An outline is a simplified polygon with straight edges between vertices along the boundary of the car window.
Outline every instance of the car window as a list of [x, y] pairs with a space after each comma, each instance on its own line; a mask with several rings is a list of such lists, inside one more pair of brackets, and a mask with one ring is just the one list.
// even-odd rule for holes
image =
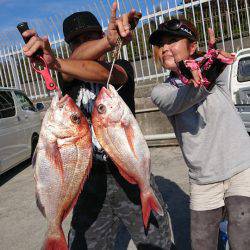
[[5, 118], [15, 116], [15, 108], [14, 101], [12, 95], [10, 91], [0, 91], [0, 119], [3, 118]]
[[241, 82], [250, 81], [250, 57], [245, 57], [247, 58], [244, 58], [239, 61], [238, 68], [238, 77], [237, 77], [239, 82]]
[[36, 111], [36, 109], [33, 104], [29, 99], [27, 96], [20, 92], [16, 91], [15, 90], [15, 94], [21, 106], [22, 110], [25, 110]]

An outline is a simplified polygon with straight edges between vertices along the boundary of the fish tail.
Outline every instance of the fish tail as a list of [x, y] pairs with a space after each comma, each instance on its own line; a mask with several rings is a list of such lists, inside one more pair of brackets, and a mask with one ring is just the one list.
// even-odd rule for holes
[[153, 210], [158, 214], [162, 216], [164, 215], [162, 207], [154, 193], [151, 187], [149, 190], [142, 192], [141, 193], [142, 212], [143, 218], [144, 227], [147, 228], [150, 214], [151, 210]]
[[45, 239], [43, 246], [41, 250], [68, 250], [68, 246], [62, 228], [60, 227], [55, 233], [55, 230], [52, 234], [49, 230], [48, 232]]

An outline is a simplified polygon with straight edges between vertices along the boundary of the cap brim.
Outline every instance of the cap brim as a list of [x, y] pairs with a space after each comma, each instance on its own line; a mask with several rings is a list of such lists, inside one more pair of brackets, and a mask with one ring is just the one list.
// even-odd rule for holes
[[188, 35], [187, 33], [180, 30], [176, 31], [170, 30], [166, 30], [166, 29], [164, 30], [157, 30], [152, 33], [149, 38], [149, 42], [151, 45], [158, 46], [162, 44], [162, 40], [164, 36], [171, 36], [187, 38], [193, 40], [194, 40], [192, 36]]

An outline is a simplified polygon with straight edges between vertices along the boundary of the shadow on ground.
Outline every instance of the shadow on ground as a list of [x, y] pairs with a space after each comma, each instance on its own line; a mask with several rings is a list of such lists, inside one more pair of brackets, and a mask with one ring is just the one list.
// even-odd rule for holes
[[190, 220], [189, 201], [189, 197], [176, 183], [164, 178], [161, 176], [156, 176], [156, 182], [162, 194], [164, 201], [168, 204], [170, 215], [172, 222], [173, 229], [175, 240], [176, 245], [178, 250], [191, 250], [190, 239]]
[[[189, 196], [184, 192], [182, 190], [176, 183], [164, 178], [161, 176], [155, 176], [156, 182], [162, 194], [164, 200], [168, 205], [172, 223], [175, 240], [176, 245], [178, 250], [191, 250], [190, 241], [190, 221], [189, 200]], [[121, 225], [119, 229], [115, 246], [115, 250], [127, 250], [131, 238], [129, 234], [124, 225]]]
[[28, 167], [31, 163], [31, 159], [29, 159], [23, 162], [11, 169], [1, 175], [0, 176], [0, 186], [4, 185], [6, 183], [16, 176], [18, 174]]

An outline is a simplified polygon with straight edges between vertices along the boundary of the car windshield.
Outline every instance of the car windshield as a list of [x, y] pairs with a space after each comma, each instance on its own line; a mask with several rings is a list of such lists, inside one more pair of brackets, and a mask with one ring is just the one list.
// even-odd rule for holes
[[0, 91], [0, 119], [3, 118], [5, 118], [15, 116], [15, 110], [14, 99], [13, 101], [12, 95], [10, 91]]
[[248, 57], [241, 59], [239, 62], [238, 68], [238, 72], [237, 76], [238, 82], [241, 82], [250, 81], [250, 57]]
[[16, 91], [15, 92], [15, 93], [17, 97], [17, 99], [18, 99], [22, 109], [24, 110], [35, 111], [36, 111], [36, 109], [33, 104], [28, 98], [27, 96], [20, 92]]

